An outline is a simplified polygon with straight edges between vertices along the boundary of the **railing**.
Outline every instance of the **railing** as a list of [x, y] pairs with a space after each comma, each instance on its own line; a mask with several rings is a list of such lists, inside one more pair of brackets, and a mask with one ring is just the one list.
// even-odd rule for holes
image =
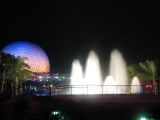
[[[51, 94], [55, 95], [59, 95], [74, 94], [153, 94], [155, 93], [153, 88], [155, 87], [150, 88], [146, 88], [146, 86], [144, 85], [63, 85], [65, 86], [61, 86], [51, 87]], [[155, 86], [158, 91], [158, 86], [159, 85]]]
[[[146, 88], [146, 86], [142, 85], [72, 85], [54, 86], [56, 87], [49, 85], [51, 86], [45, 86], [38, 83], [32, 82], [25, 82], [23, 83], [6, 90], [1, 93], [0, 94], [0, 101], [1, 101], [13, 98], [27, 93], [36, 96], [44, 96], [61, 95], [70, 95], [75, 94], [73, 95], [90, 94], [154, 94], [156, 89], [156, 94], [160, 92], [160, 90], [158, 90], [158, 85], [150, 87], [151, 88]], [[155, 89], [153, 89], [154, 87]]]

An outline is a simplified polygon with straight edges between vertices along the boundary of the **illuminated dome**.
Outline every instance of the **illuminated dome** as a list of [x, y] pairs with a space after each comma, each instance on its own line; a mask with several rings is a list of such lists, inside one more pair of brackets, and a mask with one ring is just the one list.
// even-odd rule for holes
[[25, 61], [31, 68], [30, 71], [37, 73], [46, 73], [50, 71], [50, 65], [49, 60], [46, 54], [43, 49], [39, 46], [35, 44], [27, 42], [21, 41], [16, 41], [18, 42], [14, 42], [8, 45], [4, 48], [1, 50], [5, 53], [7, 53], [15, 56], [15, 57], [19, 56], [23, 57], [27, 57], [29, 59]]

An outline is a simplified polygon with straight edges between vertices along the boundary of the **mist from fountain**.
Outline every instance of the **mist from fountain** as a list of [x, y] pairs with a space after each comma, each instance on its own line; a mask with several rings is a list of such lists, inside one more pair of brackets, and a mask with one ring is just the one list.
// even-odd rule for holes
[[116, 49], [114, 49], [111, 53], [110, 61], [109, 76], [113, 76], [112, 77], [115, 81], [116, 85], [118, 85], [117, 90], [118, 93], [128, 93], [129, 91], [129, 87], [125, 85], [128, 85], [127, 74], [127, 67], [124, 59], [123, 58], [121, 53]]
[[81, 86], [85, 84], [83, 77], [83, 74], [82, 67], [79, 60], [75, 59], [77, 60], [74, 60], [72, 64], [71, 79], [72, 90], [72, 94], [83, 94], [84, 92], [84, 90], [79, 88], [83, 87]]
[[88, 86], [89, 84], [88, 90], [88, 94], [97, 94], [102, 93], [102, 86], [96, 86], [98, 85], [102, 85], [102, 79], [100, 66], [99, 59], [95, 52], [94, 51], [90, 51], [89, 54], [86, 64], [85, 73], [85, 82]]
[[141, 86], [140, 82], [138, 78], [138, 77], [135, 76], [132, 80], [131, 83], [131, 93], [136, 94], [140, 93], [142, 89]]
[[[95, 52], [94, 51], [90, 51], [86, 62], [85, 74], [83, 78], [84, 71], [83, 73], [82, 68], [82, 67], [79, 61], [80, 60], [74, 60], [72, 64], [71, 76], [72, 80], [71, 81], [71, 85], [73, 85], [72, 92], [74, 94], [99, 94], [101, 93], [102, 95], [102, 81], [100, 67], [99, 59]], [[84, 88], [81, 86], [79, 85], [82, 85], [86, 87]], [[101, 86], [96, 86], [99, 85]], [[88, 88], [88, 92], [87, 90]]]
[[116, 84], [114, 79], [110, 76], [107, 76], [104, 83], [103, 90], [103, 94], [115, 94], [117, 93], [116, 89], [117, 91], [116, 87]]

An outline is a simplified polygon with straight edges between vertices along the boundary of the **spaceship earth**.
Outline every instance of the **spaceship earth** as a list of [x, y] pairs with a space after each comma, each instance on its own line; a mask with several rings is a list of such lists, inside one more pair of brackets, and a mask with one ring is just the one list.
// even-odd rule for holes
[[37, 73], [48, 73], [50, 70], [50, 65], [49, 60], [44, 50], [39, 46], [33, 43], [24, 41], [16, 41], [18, 42], [14, 42], [8, 45], [2, 49], [2, 52], [10, 54], [15, 56], [15, 57], [19, 56], [22, 57], [26, 57], [29, 59], [24, 62], [26, 63], [31, 67], [30, 70], [31, 71]]

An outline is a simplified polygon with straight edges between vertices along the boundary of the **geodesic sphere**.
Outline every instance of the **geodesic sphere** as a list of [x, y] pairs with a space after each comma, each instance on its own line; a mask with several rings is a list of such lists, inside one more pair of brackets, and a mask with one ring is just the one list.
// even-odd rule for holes
[[21, 41], [16, 41], [18, 42], [14, 42], [8, 45], [2, 49], [2, 52], [10, 54], [15, 56], [15, 57], [19, 56], [22, 57], [26, 57], [29, 59], [24, 62], [26, 63], [31, 67], [30, 71], [37, 73], [46, 73], [50, 71], [50, 65], [49, 60], [46, 54], [43, 49], [39, 46], [35, 44], [29, 42]]

